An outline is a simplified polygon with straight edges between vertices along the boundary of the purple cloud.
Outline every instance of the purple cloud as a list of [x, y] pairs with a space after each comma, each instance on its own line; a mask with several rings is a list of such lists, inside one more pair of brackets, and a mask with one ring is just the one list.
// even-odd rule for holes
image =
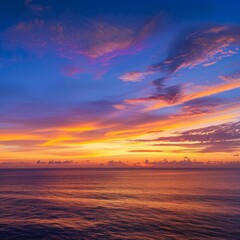
[[171, 161], [165, 160], [167, 159], [157, 161], [153, 161], [145, 160], [144, 162], [145, 166], [152, 168], [240, 168], [240, 162], [238, 161], [225, 162], [217, 161], [212, 161], [202, 162], [190, 159], [191, 158], [185, 157], [184, 160], [176, 161], [175, 160]]
[[198, 30], [192, 30], [189, 32], [185, 33], [178, 39], [170, 50], [169, 55], [166, 59], [160, 62], [149, 67], [149, 70], [154, 70], [167, 71], [172, 73], [183, 68], [191, 68], [200, 65], [209, 66], [215, 63], [225, 57], [231, 56], [238, 52], [235, 50], [229, 49], [230, 46], [240, 44], [240, 27], [238, 26], [234, 27], [230, 26], [218, 26], [216, 27], [206, 28], [201, 28]]
[[182, 91], [182, 87], [180, 84], [176, 85], [168, 86], [170, 87], [165, 87], [164, 82], [165, 78], [161, 78], [157, 79], [152, 82], [155, 87], [155, 92], [153, 95], [146, 97], [141, 98], [137, 98], [125, 100], [126, 103], [131, 103], [129, 104], [142, 102], [157, 101], [163, 101], [169, 104], [172, 104], [177, 102], [181, 99]]
[[[111, 21], [102, 17], [97, 17], [94, 19], [76, 19], [75, 23], [67, 19], [59, 21], [51, 20], [40, 18], [35, 18], [34, 20], [21, 22], [10, 28], [2, 35], [8, 44], [7, 45], [10, 49], [20, 47], [31, 52], [33, 52], [41, 56], [45, 54], [51, 54], [70, 59], [77, 58], [81, 56], [84, 56], [90, 59], [96, 59], [105, 64], [117, 56], [139, 51], [143, 46], [143, 42], [154, 30], [158, 22], [159, 18], [154, 18], [140, 25], [132, 26], [134, 25], [129, 26], [120, 23], [119, 19], [111, 19]], [[26, 7], [40, 11], [41, 6], [35, 5], [30, 0], [26, 0]]]
[[222, 106], [228, 103], [228, 101], [215, 97], [205, 97], [201, 98], [198, 98], [187, 102], [182, 105], [182, 108], [179, 114], [174, 115], [174, 117], [177, 116], [190, 116], [204, 114], [210, 113], [214, 112], [217, 107]]
[[173, 146], [191, 148], [196, 148], [196, 152], [225, 152], [236, 151], [240, 149], [240, 122], [231, 122], [227, 123], [218, 125], [195, 129], [190, 130], [178, 133], [176, 136], [160, 137], [155, 139], [141, 140], [136, 140], [142, 142], [164, 142], [162, 143], [152, 145], [155, 146]]
[[128, 166], [125, 162], [121, 161], [118, 161], [111, 160], [111, 161], [106, 162], [108, 163], [101, 163], [100, 166], [101, 167], [117, 168], [128, 167]]

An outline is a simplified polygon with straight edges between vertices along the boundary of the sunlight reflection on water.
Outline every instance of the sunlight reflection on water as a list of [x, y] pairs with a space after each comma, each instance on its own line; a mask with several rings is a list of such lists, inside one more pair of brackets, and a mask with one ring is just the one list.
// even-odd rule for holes
[[180, 240], [185, 239], [240, 239], [240, 170], [234, 170], [103, 170], [63, 169], [31, 170], [0, 170], [0, 239], [176, 239]]

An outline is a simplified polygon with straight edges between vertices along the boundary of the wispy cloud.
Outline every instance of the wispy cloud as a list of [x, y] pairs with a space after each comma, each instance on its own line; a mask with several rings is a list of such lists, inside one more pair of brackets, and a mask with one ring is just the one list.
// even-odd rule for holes
[[[117, 56], [139, 51], [140, 50], [144, 39], [148, 37], [154, 29], [158, 20], [154, 19], [141, 24], [141, 26], [129, 26], [122, 24], [120, 24], [118, 20], [114, 19], [111, 21], [102, 17], [97, 17], [94, 19], [76, 19], [76, 23], [73, 23], [67, 19], [59, 21], [49, 20], [40, 18], [30, 21], [21, 22], [9, 29], [3, 36], [8, 42], [8, 46], [15, 48], [17, 45], [31, 52], [34, 52], [41, 55], [51, 53], [56, 54], [60, 57], [71, 59], [81, 56], [85, 56], [91, 59], [96, 59], [105, 64]], [[33, 3], [29, 0], [26, 3], [28, 7], [40, 10], [40, 6], [31, 4]]]
[[[219, 76], [219, 79], [224, 80], [219, 83], [217, 83], [209, 85], [202, 85], [196, 86], [198, 85], [193, 85], [191, 86], [192, 92], [187, 94], [184, 93], [184, 87], [182, 90], [182, 97], [178, 100], [180, 101], [172, 102], [172, 105], [176, 105], [185, 103], [186, 102], [205, 97], [213, 96], [217, 94], [229, 91], [240, 87], [240, 79], [239, 74], [229, 74], [231, 75], [227, 75]], [[149, 111], [159, 109], [166, 106], [166, 105], [161, 102], [157, 102], [147, 107], [148, 112]]]
[[173, 104], [179, 101], [181, 97], [181, 85], [175, 85], [167, 87], [163, 85], [164, 78], [160, 78], [153, 81], [153, 85], [155, 86], [155, 94], [152, 95], [147, 97], [138, 98], [125, 100], [126, 103], [131, 103], [129, 104], [136, 103], [155, 101], [162, 101], [167, 103], [168, 104]]
[[83, 71], [82, 68], [79, 67], [75, 65], [65, 65], [62, 70], [64, 75], [68, 77], [72, 77], [82, 72]]
[[49, 7], [34, 3], [34, 0], [25, 0], [24, 2], [25, 6], [33, 12], [33, 13], [38, 14], [42, 13], [50, 9], [49, 8]]
[[235, 44], [240, 45], [240, 36], [239, 38], [240, 29], [239, 27], [227, 26], [216, 26], [218, 27], [203, 28], [191, 30], [190, 32], [184, 33], [177, 39], [175, 43], [171, 48], [168, 56], [165, 60], [153, 65], [148, 69], [153, 70], [168, 71], [170, 74], [183, 68], [191, 68], [196, 66], [205, 64], [205, 66], [209, 66], [222, 59], [222, 58], [230, 56], [236, 53], [236, 50], [229, 49], [229, 47]]
[[238, 79], [239, 79], [239, 75], [235, 74], [234, 76], [219, 76], [220, 79], [226, 81], [208, 86], [206, 85], [195, 86], [198, 91], [186, 94], [181, 90], [180, 85], [176, 85], [163, 88], [163, 82], [171, 76], [175, 72], [183, 68], [192, 68], [199, 65], [206, 67], [213, 65], [223, 58], [231, 56], [238, 52], [238, 47], [240, 44], [240, 36], [239, 38], [240, 28], [237, 26], [214, 26], [212, 27], [203, 27], [183, 33], [176, 41], [170, 49], [166, 58], [159, 63], [151, 65], [149, 68], [141, 73], [158, 71], [167, 73], [168, 75], [154, 81], [153, 84], [157, 86], [155, 93], [153, 95], [146, 97], [142, 97], [124, 100], [127, 103], [143, 103], [152, 102], [150, 106], [148, 105], [146, 109], [148, 111], [154, 110], [168, 105], [169, 104], [174, 105], [184, 103], [184, 102], [199, 98], [212, 95], [240, 87]]
[[154, 153], [163, 152], [160, 150], [156, 150], [144, 149], [146, 150], [142, 149], [137, 149], [139, 150], [130, 150], [127, 152], [140, 153]]
[[235, 168], [235, 167], [239, 168], [240, 166], [240, 162], [236, 161], [225, 162], [217, 161], [212, 161], [202, 162], [194, 160], [189, 159], [191, 158], [185, 157], [184, 160], [176, 161], [170, 161], [166, 160], [154, 161], [145, 160], [144, 164], [146, 167], [157, 168]]
[[229, 102], [220, 98], [209, 96], [211, 97], [206, 97], [194, 99], [184, 103], [182, 106], [180, 113], [178, 113], [173, 117], [179, 116], [183, 116], [181, 115], [187, 116], [191, 116], [195, 115], [206, 114], [214, 112], [217, 108], [221, 106], [222, 107], [227, 104], [229, 104]]
[[240, 150], [240, 122], [231, 122], [228, 123], [212, 126], [202, 128], [194, 129], [178, 133], [172, 136], [160, 137], [155, 139], [141, 140], [136, 140], [143, 142], [161, 142], [158, 144], [154, 144], [154, 146], [175, 146], [182, 147], [195, 148], [201, 152], [224, 152], [235, 151]]
[[132, 72], [128, 72], [119, 77], [119, 79], [124, 80], [122, 81], [136, 82], [144, 80], [145, 77], [152, 74], [152, 72], [144, 72], [134, 71]]

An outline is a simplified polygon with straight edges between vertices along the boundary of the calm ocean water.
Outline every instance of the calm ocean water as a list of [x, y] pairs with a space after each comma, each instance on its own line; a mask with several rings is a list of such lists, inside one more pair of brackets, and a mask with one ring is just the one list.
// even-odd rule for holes
[[0, 239], [17, 239], [21, 240], [50, 239], [134, 239], [138, 240], [153, 239], [175, 239], [179, 240], [220, 239], [240, 240], [240, 170], [107, 170], [53, 169], [43, 170], [0, 170]]

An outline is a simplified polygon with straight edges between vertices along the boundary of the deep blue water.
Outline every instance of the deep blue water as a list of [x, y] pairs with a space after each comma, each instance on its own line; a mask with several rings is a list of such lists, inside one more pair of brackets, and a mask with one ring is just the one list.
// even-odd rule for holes
[[41, 239], [132, 239], [142, 240], [149, 239], [168, 239], [187, 240], [210, 239], [214, 240], [221, 239], [240, 240], [240, 170], [117, 170], [49, 169], [31, 170], [0, 170], [0, 240], [9, 239], [30, 240]]

